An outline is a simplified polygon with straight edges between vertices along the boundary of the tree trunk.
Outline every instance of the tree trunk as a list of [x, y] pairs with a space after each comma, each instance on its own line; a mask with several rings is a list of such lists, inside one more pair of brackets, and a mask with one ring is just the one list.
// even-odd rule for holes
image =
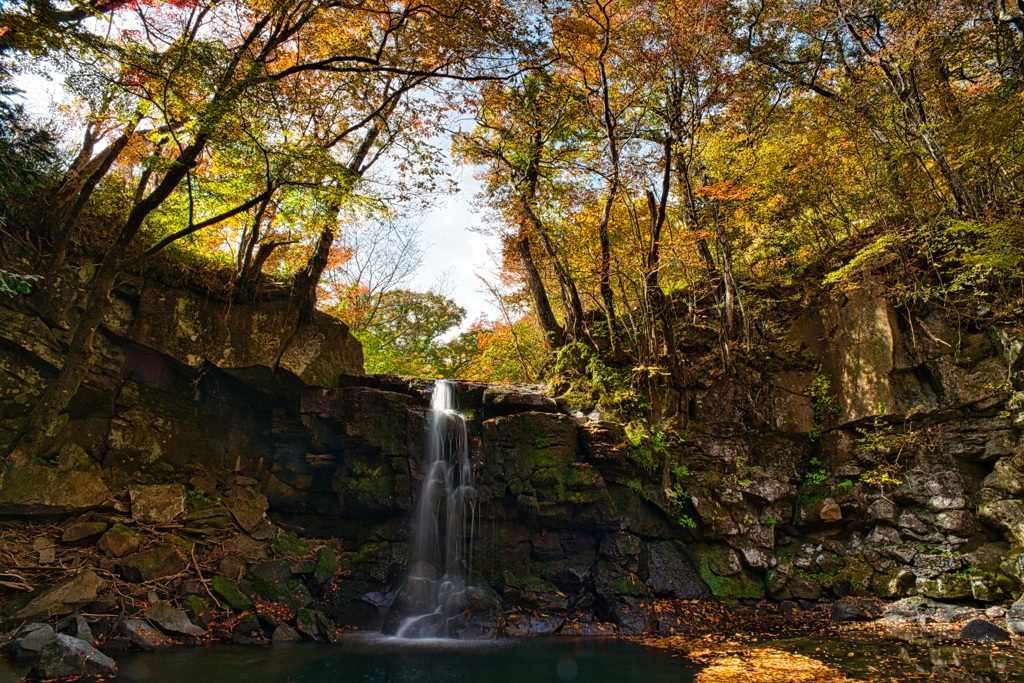
[[517, 251], [528, 289], [530, 293], [536, 315], [550, 347], [555, 349], [563, 347], [566, 341], [564, 329], [559, 325], [550, 305], [543, 282], [534, 262], [528, 236], [522, 231], [516, 240]]

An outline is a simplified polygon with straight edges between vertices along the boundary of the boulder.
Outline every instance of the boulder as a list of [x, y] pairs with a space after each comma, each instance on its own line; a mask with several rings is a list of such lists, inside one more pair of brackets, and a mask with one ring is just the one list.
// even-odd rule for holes
[[291, 642], [300, 640], [302, 636], [292, 628], [286, 624], [279, 624], [272, 633], [272, 638], [273, 642]]
[[92, 645], [96, 645], [96, 640], [93, 634], [92, 629], [85, 617], [80, 615], [63, 618], [58, 624], [58, 631], [82, 640]]
[[964, 626], [960, 632], [959, 637], [964, 640], [968, 640], [985, 643], [990, 643], [1005, 642], [1011, 640], [1011, 635], [1007, 631], [984, 619], [975, 618], [971, 620]]
[[0, 473], [0, 515], [36, 515], [55, 516], [81, 513], [101, 505], [110, 495], [108, 488], [96, 473], [70, 470], [34, 465], [10, 465]]
[[837, 601], [833, 604], [830, 610], [830, 619], [836, 623], [841, 623], [861, 621], [871, 621], [880, 617], [883, 610], [880, 605], [864, 604], [862, 601], [848, 598]]
[[136, 552], [142, 544], [142, 538], [139, 534], [120, 524], [116, 524], [102, 535], [98, 542], [98, 548], [111, 558], [121, 558]]
[[136, 619], [127, 619], [117, 625], [116, 631], [127, 639], [132, 646], [145, 651], [152, 651], [172, 645], [173, 641], [144, 620]]
[[123, 560], [121, 564], [121, 571], [129, 581], [138, 582], [147, 582], [175, 575], [185, 568], [185, 564], [174, 547], [168, 544], [143, 552], [137, 553]]
[[96, 600], [108, 583], [92, 572], [88, 570], [45, 591], [36, 597], [24, 607], [11, 616], [16, 621], [46, 618], [68, 614]]
[[264, 598], [272, 602], [279, 602], [284, 603], [293, 608], [304, 607], [312, 602], [313, 598], [300, 579], [293, 577], [290, 561], [285, 560], [277, 560], [255, 565], [248, 571], [248, 578], [258, 593]]
[[30, 623], [21, 627], [14, 635], [12, 639], [4, 649], [14, 660], [23, 660], [36, 659], [44, 647], [55, 638], [55, 633], [51, 625], [40, 623]]
[[252, 600], [240, 589], [238, 585], [223, 576], [219, 575], [213, 578], [210, 583], [212, 589], [233, 611], [240, 612], [250, 609], [253, 605]]
[[179, 516], [185, 514], [185, 488], [180, 484], [149, 485], [148, 486], [134, 485], [129, 487], [131, 502], [132, 518], [145, 524], [169, 524]]
[[240, 527], [247, 532], [252, 532], [262, 525], [265, 519], [265, 513], [269, 506], [266, 496], [246, 487], [235, 487], [225, 497], [224, 502]]
[[144, 614], [145, 618], [167, 632], [197, 637], [203, 637], [207, 632], [190, 621], [184, 611], [175, 608], [166, 602], [157, 602], [148, 608]]
[[85, 677], [116, 676], [117, 672], [116, 664], [108, 657], [97, 650], [87, 642], [65, 634], [57, 634], [40, 652], [39, 658], [32, 670], [40, 679], [59, 679]]

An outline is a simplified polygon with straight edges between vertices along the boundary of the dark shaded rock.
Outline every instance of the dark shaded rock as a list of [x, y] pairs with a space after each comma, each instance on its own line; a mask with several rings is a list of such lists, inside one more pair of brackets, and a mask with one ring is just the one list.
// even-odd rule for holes
[[334, 626], [324, 613], [317, 610], [311, 612], [315, 623], [322, 637], [329, 643], [336, 643], [338, 639], [338, 634]]
[[564, 617], [532, 615], [524, 613], [519, 613], [507, 618], [504, 628], [505, 636], [518, 637], [552, 635], [558, 632], [565, 623]]
[[262, 629], [258, 617], [252, 613], [246, 613], [240, 617], [233, 626], [231, 631], [233, 636], [254, 639], [262, 637]]
[[79, 615], [65, 618], [58, 622], [58, 631], [74, 637], [86, 642], [91, 645], [96, 645], [96, 640], [89, 624], [85, 617]]
[[325, 642], [325, 637], [320, 632], [318, 627], [316, 618], [310, 609], [301, 609], [296, 612], [295, 624], [297, 631], [305, 638], [317, 642]]
[[121, 524], [115, 524], [98, 540], [98, 546], [108, 557], [119, 558], [129, 555], [137, 551], [142, 544], [142, 536]]
[[241, 528], [249, 533], [264, 525], [266, 511], [269, 506], [266, 496], [250, 488], [244, 487], [236, 487], [227, 493], [223, 501]]
[[186, 614], [191, 621], [202, 629], [207, 629], [213, 616], [208, 604], [202, 597], [193, 594], [184, 597], [179, 601]]
[[173, 641], [144, 620], [138, 619], [126, 619], [117, 625], [116, 632], [120, 635], [125, 636], [133, 647], [146, 651], [152, 651], [173, 645]]
[[0, 480], [0, 514], [21, 515], [62, 515], [80, 513], [99, 506], [109, 497], [110, 493], [106, 485], [95, 472], [85, 472], [33, 465], [9, 465], [2, 473]]
[[298, 632], [286, 624], [279, 624], [274, 630], [271, 637], [274, 642], [290, 642], [300, 640], [301, 638]]
[[858, 601], [843, 599], [832, 604], [830, 611], [830, 617], [833, 622], [838, 623], [865, 621], [871, 621], [877, 618], [877, 615], [873, 614], [866, 609]]
[[512, 388], [497, 386], [490, 386], [483, 391], [483, 405], [491, 414], [508, 414], [530, 412], [544, 412], [553, 413], [558, 411], [557, 403], [551, 398], [538, 391], [535, 391], [520, 387]]
[[961, 639], [987, 643], [1005, 642], [1011, 640], [1010, 633], [990, 622], [985, 620], [976, 618], [968, 622], [961, 630], [959, 636]]
[[290, 532], [279, 532], [271, 546], [271, 551], [276, 555], [304, 555], [309, 552], [309, 546], [306, 542]]
[[206, 631], [191, 622], [184, 611], [176, 608], [165, 602], [157, 602], [148, 608], [144, 614], [145, 618], [165, 631], [195, 637], [201, 637], [206, 635]]
[[116, 676], [117, 668], [113, 660], [101, 653], [88, 643], [84, 641], [65, 634], [58, 634], [43, 648], [33, 670], [36, 675], [43, 679], [100, 676]]
[[241, 590], [237, 584], [222, 576], [218, 575], [213, 578], [210, 584], [212, 589], [233, 611], [242, 612], [252, 608], [253, 604], [251, 599]]
[[15, 620], [30, 620], [68, 614], [96, 600], [102, 590], [106, 588], [107, 583], [90, 570], [84, 572], [45, 591], [36, 597], [23, 608], [11, 616]]
[[68, 544], [74, 544], [91, 540], [101, 535], [108, 529], [109, 525], [105, 522], [81, 522], [70, 525], [66, 528], [61, 537], [62, 542]]
[[185, 488], [179, 484], [145, 486], [135, 485], [129, 487], [131, 502], [132, 518], [145, 524], [168, 524], [185, 513]]
[[713, 595], [693, 565], [673, 541], [649, 544], [647, 585], [655, 595], [683, 599], [708, 599]]
[[137, 553], [121, 561], [121, 571], [129, 581], [138, 582], [147, 582], [175, 575], [185, 568], [185, 564], [174, 547], [168, 544], [148, 551]]
[[610, 606], [609, 613], [617, 627], [619, 635], [640, 635], [653, 631], [653, 624], [648, 606], [635, 598], [629, 597], [623, 597], [615, 600]]
[[247, 576], [255, 589], [262, 597], [272, 602], [281, 602], [293, 608], [304, 607], [312, 602], [313, 598], [301, 580], [293, 577], [290, 561], [284, 560], [276, 560], [255, 565], [249, 569]]
[[15, 633], [13, 638], [4, 650], [15, 660], [25, 660], [37, 658], [45, 646], [56, 637], [54, 630], [50, 625], [41, 623], [31, 623], [23, 626]]
[[600, 552], [604, 557], [621, 564], [627, 564], [637, 559], [642, 549], [642, 541], [636, 536], [627, 532], [620, 532], [611, 534], [606, 534], [601, 541]]

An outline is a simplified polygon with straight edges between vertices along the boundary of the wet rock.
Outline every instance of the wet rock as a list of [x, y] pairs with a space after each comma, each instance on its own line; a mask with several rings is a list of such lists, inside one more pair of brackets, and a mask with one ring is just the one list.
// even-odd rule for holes
[[121, 524], [116, 524], [100, 537], [97, 546], [110, 558], [121, 558], [136, 552], [142, 544], [142, 536]]
[[40, 652], [39, 659], [33, 667], [33, 673], [43, 679], [50, 679], [80, 677], [116, 676], [117, 668], [113, 660], [98, 651], [89, 643], [65, 634], [57, 634]]
[[185, 488], [179, 484], [145, 486], [135, 485], [129, 487], [131, 502], [132, 518], [145, 524], [168, 524], [185, 513]]
[[43, 592], [11, 617], [15, 620], [30, 620], [68, 614], [96, 600], [102, 590], [106, 588], [107, 583], [93, 572], [88, 570]]
[[690, 561], [673, 541], [649, 544], [647, 585], [656, 595], [684, 599], [706, 599], [711, 597], [711, 592]]
[[89, 624], [85, 617], [79, 615], [65, 618], [58, 623], [58, 631], [74, 637], [86, 642], [91, 645], [96, 645], [96, 640]]
[[85, 541], [89, 541], [94, 539], [102, 534], [108, 529], [109, 525], [105, 522], [81, 522], [69, 525], [64, 531], [61, 537], [61, 542], [67, 544], [76, 544]]
[[107, 487], [97, 473], [62, 470], [58, 468], [33, 465], [9, 465], [0, 475], [0, 515], [63, 515], [80, 513], [99, 506], [111, 495]]
[[151, 581], [175, 575], [184, 569], [185, 565], [174, 546], [168, 544], [148, 551], [137, 553], [121, 561], [121, 571], [128, 580], [139, 583]]
[[126, 638], [133, 647], [146, 651], [152, 651], [172, 645], [173, 641], [144, 620], [136, 619], [128, 619], [118, 623], [115, 631], [120, 635]]
[[199, 637], [206, 635], [206, 631], [191, 622], [184, 611], [176, 608], [165, 602], [157, 602], [148, 608], [144, 614], [145, 618], [165, 631], [178, 634]]
[[235, 487], [226, 494], [224, 501], [225, 505], [229, 510], [241, 528], [248, 532], [252, 532], [264, 524], [266, 511], [269, 506], [266, 496], [248, 487]]
[[986, 620], [976, 618], [971, 620], [964, 626], [960, 632], [959, 637], [964, 640], [969, 640], [978, 642], [989, 643], [1005, 642], [1011, 640], [1010, 633]]
[[23, 626], [15, 633], [13, 638], [4, 650], [15, 660], [27, 660], [37, 658], [44, 647], [55, 638], [55, 631], [50, 625], [41, 623], [30, 623]]

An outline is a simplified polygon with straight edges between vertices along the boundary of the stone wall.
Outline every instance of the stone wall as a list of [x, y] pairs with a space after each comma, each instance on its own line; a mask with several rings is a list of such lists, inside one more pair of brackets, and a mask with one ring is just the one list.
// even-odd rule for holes
[[[790, 329], [790, 359], [689, 386], [676, 419], [681, 438], [665, 447], [654, 467], [628, 447], [621, 426], [588, 418], [537, 392], [459, 382], [457, 398], [468, 419], [471, 451], [479, 490], [474, 523], [473, 568], [482, 589], [471, 604], [475, 633], [505, 632], [525, 633], [671, 630], [675, 623], [666, 605], [680, 598], [811, 600], [851, 595], [906, 596], [992, 602], [1019, 595], [1024, 575], [1024, 466], [1020, 344], [983, 321], [959, 325], [940, 312], [918, 315], [895, 309], [876, 293], [860, 290], [839, 301], [811, 302]], [[416, 380], [353, 375], [357, 346], [323, 355], [297, 354], [293, 372], [268, 367], [268, 344], [235, 344], [247, 328], [218, 327], [228, 311], [203, 307], [194, 294], [144, 292], [120, 292], [121, 312], [102, 334], [95, 371], [70, 406], [49, 461], [7, 466], [0, 481], [0, 514], [60, 517], [130, 503], [129, 483], [175, 483], [207, 500], [231, 500], [242, 486], [281, 527], [343, 542], [342, 569], [323, 607], [338, 624], [363, 627], [384, 625], [408, 549], [410, 513], [420, 474], [430, 383]], [[64, 325], [20, 303], [0, 315], [0, 391], [5, 413], [0, 435], [8, 439], [41, 383], [60, 363]], [[247, 571], [244, 557], [231, 564], [233, 576]], [[242, 357], [253, 367], [229, 367]], [[182, 305], [190, 318], [173, 315]]]

